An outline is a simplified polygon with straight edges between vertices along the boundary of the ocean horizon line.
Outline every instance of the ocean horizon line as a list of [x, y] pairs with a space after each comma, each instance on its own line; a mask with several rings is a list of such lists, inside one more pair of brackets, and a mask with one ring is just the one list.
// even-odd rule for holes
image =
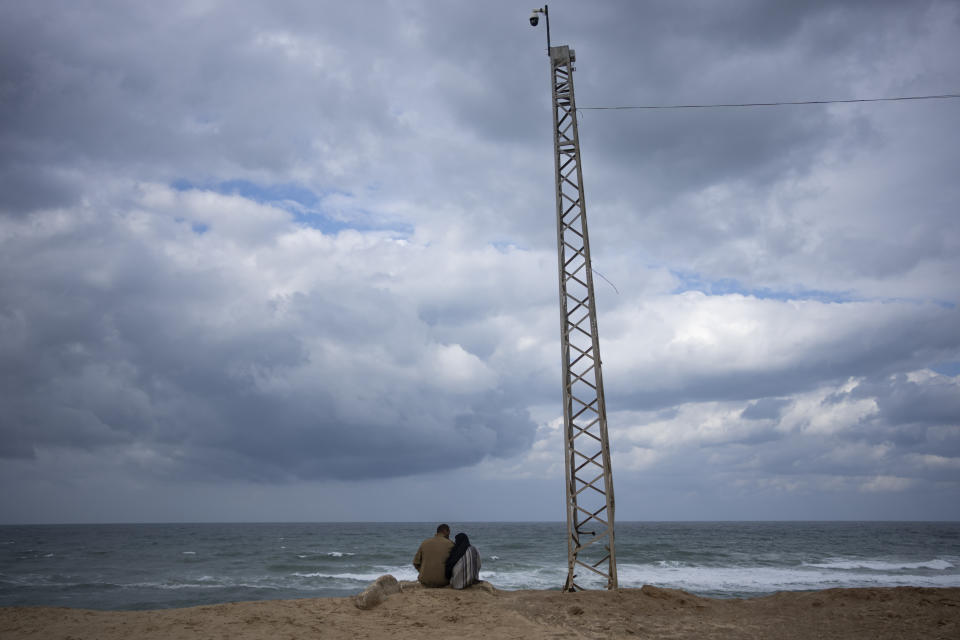
[[[43, 526], [78, 526], [193, 525], [305, 525], [320, 524], [339, 525], [362, 524], [394, 524], [403, 525], [426, 524], [437, 524], [443, 522], [452, 522], [460, 524], [565, 524], [565, 520], [464, 520], [450, 519], [444, 520], [218, 520], [204, 521], [200, 520], [142, 521], [74, 521], [52, 522], [18, 522], [0, 523], [0, 527]], [[614, 521], [618, 524], [726, 524], [803, 523], [808, 524], [827, 523], [883, 523], [896, 524], [900, 523], [949, 524], [960, 523], [960, 519], [931, 520], [927, 519], [709, 519], [705, 520], [685, 519], [648, 520], [644, 519], [623, 519]]]

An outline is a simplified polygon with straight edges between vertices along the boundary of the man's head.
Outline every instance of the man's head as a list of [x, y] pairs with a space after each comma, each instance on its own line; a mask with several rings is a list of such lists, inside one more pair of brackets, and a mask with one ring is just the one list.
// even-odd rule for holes
[[441, 535], [449, 539], [450, 531], [450, 527], [446, 524], [441, 524], [436, 528], [437, 535]]

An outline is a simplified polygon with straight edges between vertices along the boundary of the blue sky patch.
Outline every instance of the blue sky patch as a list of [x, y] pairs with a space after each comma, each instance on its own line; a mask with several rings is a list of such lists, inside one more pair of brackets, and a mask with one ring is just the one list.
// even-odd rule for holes
[[[343, 230], [350, 229], [361, 231], [391, 231], [405, 235], [413, 234], [413, 225], [405, 224], [395, 224], [385, 225], [363, 210], [357, 210], [358, 215], [347, 217], [331, 214], [323, 209], [323, 199], [332, 195], [339, 195], [352, 199], [351, 193], [334, 190], [317, 193], [312, 190], [297, 184], [289, 183], [262, 185], [246, 180], [231, 180], [214, 183], [197, 183], [184, 179], [179, 179], [171, 183], [171, 187], [179, 191], [200, 190], [212, 191], [224, 195], [236, 195], [263, 204], [267, 204], [288, 211], [298, 223], [317, 229], [326, 234], [335, 234]], [[201, 233], [207, 230], [205, 225], [195, 225], [194, 231]], [[198, 230], [196, 226], [203, 226], [203, 231]]]
[[930, 367], [930, 369], [942, 375], [953, 377], [960, 375], [960, 361], [944, 361], [936, 364]]
[[514, 251], [527, 251], [528, 247], [518, 244], [514, 241], [502, 240], [498, 240], [488, 243], [499, 252], [505, 254]]
[[841, 292], [806, 289], [791, 291], [782, 291], [765, 287], [757, 288], [748, 288], [735, 279], [724, 278], [712, 280], [703, 278], [700, 274], [687, 273], [671, 270], [672, 274], [682, 282], [672, 293], [677, 294], [689, 291], [698, 291], [711, 296], [718, 296], [736, 294], [753, 297], [759, 299], [790, 300], [815, 300], [826, 303], [837, 302], [850, 302], [860, 299], [849, 292]]

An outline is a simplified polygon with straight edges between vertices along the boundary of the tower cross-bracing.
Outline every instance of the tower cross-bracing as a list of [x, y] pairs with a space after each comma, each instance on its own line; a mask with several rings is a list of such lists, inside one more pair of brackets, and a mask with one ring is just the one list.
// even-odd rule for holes
[[618, 588], [614, 540], [614, 500], [593, 281], [573, 81], [575, 54], [568, 46], [551, 47], [547, 42], [551, 66], [555, 160], [557, 233], [562, 361], [565, 452], [568, 568], [565, 590], [580, 590], [587, 584], [604, 581], [607, 589]]

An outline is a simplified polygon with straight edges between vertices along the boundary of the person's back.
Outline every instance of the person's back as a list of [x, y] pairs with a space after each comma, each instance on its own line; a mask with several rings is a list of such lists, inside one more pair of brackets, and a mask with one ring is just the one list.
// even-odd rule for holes
[[418, 581], [426, 587], [445, 587], [449, 582], [446, 575], [445, 568], [446, 561], [453, 546], [453, 542], [449, 540], [449, 527], [444, 524], [438, 526], [436, 535], [423, 541], [417, 551], [412, 563], [418, 571]]
[[451, 587], [457, 589], [462, 589], [479, 582], [479, 573], [481, 564], [479, 552], [475, 547], [471, 545], [468, 536], [464, 533], [457, 533], [456, 541], [446, 562], [445, 573]]
[[463, 589], [476, 583], [479, 582], [479, 574], [481, 563], [479, 552], [475, 547], [469, 546], [463, 555], [454, 567], [450, 579], [450, 586], [456, 589]]

